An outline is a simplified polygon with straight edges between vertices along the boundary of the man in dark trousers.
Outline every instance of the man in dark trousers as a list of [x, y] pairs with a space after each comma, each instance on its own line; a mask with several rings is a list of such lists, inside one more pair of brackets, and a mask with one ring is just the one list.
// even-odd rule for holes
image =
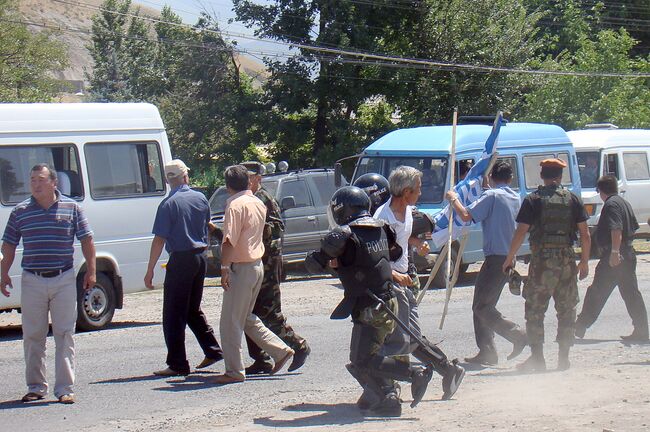
[[154, 237], [151, 248], [148, 266], [144, 281], [147, 288], [154, 289], [152, 281], [155, 267], [164, 246], [170, 255], [166, 270], [163, 301], [163, 331], [168, 351], [166, 368], [153, 373], [159, 376], [168, 376], [189, 375], [190, 367], [186, 357], [185, 342], [185, 329], [187, 324], [195, 335], [205, 355], [203, 360], [196, 368], [205, 368], [222, 359], [223, 354], [212, 329], [200, 307], [203, 293], [203, 286], [207, 263], [206, 255], [208, 222], [210, 221], [210, 210], [208, 202], [202, 193], [190, 189], [188, 173], [189, 169], [181, 160], [176, 159], [165, 165], [166, 178], [172, 189], [168, 197], [163, 200], [158, 208], [153, 228]]
[[507, 162], [497, 161], [490, 172], [489, 179], [491, 188], [484, 191], [475, 202], [465, 209], [454, 190], [448, 191], [446, 196], [456, 212], [463, 221], [481, 222], [483, 235], [483, 248], [485, 259], [476, 281], [472, 308], [476, 343], [479, 349], [478, 355], [464, 359], [470, 363], [493, 365], [499, 361], [494, 341], [495, 332], [513, 344], [512, 353], [508, 356], [509, 360], [519, 355], [526, 345], [526, 333], [516, 324], [504, 318], [496, 308], [500, 296], [507, 279], [502, 270], [516, 226], [515, 219], [520, 206], [519, 194], [509, 187], [513, 176], [512, 168]]
[[[528, 232], [531, 252], [531, 258], [528, 273], [528, 278], [524, 287], [526, 330], [531, 350], [531, 356], [517, 367], [523, 372], [539, 372], [547, 370], [543, 353], [544, 335], [544, 316], [552, 296], [557, 313], [558, 325], [556, 340], [559, 346], [558, 371], [570, 368], [569, 353], [574, 341], [576, 306], [579, 301], [576, 274], [581, 280], [587, 277], [589, 270], [588, 264], [591, 241], [587, 224], [588, 216], [580, 198], [562, 186], [563, 169], [567, 167], [566, 163], [560, 159], [553, 158], [540, 161], [541, 170], [540, 175], [544, 184], [525, 198], [516, 219], [518, 224], [513, 237], [508, 255], [502, 267], [504, 274], [510, 267], [514, 268], [516, 255]], [[573, 247], [579, 231], [581, 242], [581, 258], [577, 267]]]
[[[249, 186], [255, 197], [261, 200], [267, 210], [263, 235], [264, 253], [262, 260], [264, 268], [264, 274], [259, 294], [257, 296], [253, 310], [253, 314], [258, 316], [267, 328], [274, 333], [296, 352], [288, 369], [289, 372], [296, 370], [303, 365], [311, 350], [306, 340], [295, 332], [291, 326], [287, 324], [286, 319], [281, 310], [281, 297], [280, 284], [282, 265], [282, 235], [284, 228], [278, 203], [263, 187], [261, 183], [264, 166], [258, 162], [245, 162], [241, 164], [247, 168], [249, 176]], [[245, 369], [247, 375], [266, 373], [270, 373], [273, 367], [270, 357], [246, 335], [249, 354], [254, 360], [253, 364]]]
[[606, 175], [597, 180], [597, 189], [604, 203], [595, 234], [596, 243], [601, 253], [601, 258], [596, 268], [593, 282], [586, 292], [582, 310], [577, 319], [575, 334], [580, 338], [584, 337], [586, 331], [597, 319], [612, 291], [617, 285], [624, 301], [628, 312], [633, 322], [634, 330], [630, 335], [620, 337], [626, 342], [648, 342], [649, 338], [647, 313], [643, 297], [638, 288], [636, 273], [636, 256], [632, 244], [635, 232], [639, 226], [630, 204], [618, 194], [618, 181], [614, 176]]

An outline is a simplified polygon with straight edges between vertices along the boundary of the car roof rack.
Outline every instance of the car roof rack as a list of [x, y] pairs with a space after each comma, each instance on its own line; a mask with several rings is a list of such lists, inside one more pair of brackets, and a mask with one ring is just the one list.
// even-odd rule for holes
[[589, 124], [585, 125], [585, 129], [618, 129], [618, 126], [615, 125], [611, 123], [597, 123], [593, 124]]
[[[463, 115], [458, 117], [458, 124], [473, 124], [486, 125], [493, 126], [496, 116], [492, 115]], [[508, 123], [507, 119], [503, 118], [503, 124]]]

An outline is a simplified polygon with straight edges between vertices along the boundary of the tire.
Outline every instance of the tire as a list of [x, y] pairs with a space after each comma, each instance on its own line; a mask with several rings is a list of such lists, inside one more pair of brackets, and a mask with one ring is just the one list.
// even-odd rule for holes
[[[446, 288], [447, 275], [446, 266], [446, 260], [447, 262], [446, 256], [442, 258], [444, 260], [442, 265], [435, 277], [432, 283], [432, 286], [437, 289]], [[453, 245], [452, 250], [451, 258], [452, 260], [451, 265], [451, 269], [453, 273], [453, 271], [457, 257], [457, 247]], [[463, 272], [463, 265], [461, 262], [461, 266], [459, 270], [459, 274]], [[439, 255], [437, 259], [441, 259]], [[468, 268], [466, 266], [465, 270]]]
[[98, 330], [107, 326], [112, 320], [115, 310], [116, 302], [114, 286], [110, 278], [104, 273], [98, 271], [96, 284], [88, 291], [83, 290], [83, 279], [84, 273], [80, 274], [77, 279], [77, 288], [78, 292], [77, 307], [78, 312], [77, 323], [77, 329], [84, 331]]

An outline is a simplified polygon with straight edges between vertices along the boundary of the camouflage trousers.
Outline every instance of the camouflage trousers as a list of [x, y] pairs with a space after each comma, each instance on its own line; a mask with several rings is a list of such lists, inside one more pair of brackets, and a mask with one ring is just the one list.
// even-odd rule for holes
[[530, 263], [528, 279], [524, 287], [526, 330], [530, 344], [544, 344], [544, 316], [552, 296], [557, 314], [558, 324], [557, 340], [560, 344], [573, 345], [576, 315], [576, 306], [579, 301], [577, 282], [577, 269], [574, 251], [570, 248], [557, 249], [533, 250]]
[[[282, 262], [282, 254], [271, 254], [262, 258], [264, 269], [264, 274], [262, 284], [253, 309], [253, 313], [260, 318], [264, 325], [281, 339], [290, 347], [295, 351], [302, 347], [306, 342], [304, 338], [295, 333], [291, 326], [288, 325], [284, 316], [281, 310], [281, 296], [280, 285]], [[250, 357], [257, 361], [270, 361], [270, 357], [247, 336], [246, 339]]]
[[[382, 308], [377, 309], [373, 305], [361, 309], [353, 314], [353, 320], [354, 326], [352, 332], [350, 351], [350, 360], [353, 364], [366, 367], [371, 358], [379, 354], [381, 348], [388, 337], [395, 329], [396, 323], [390, 315]], [[398, 300], [394, 297], [386, 301], [386, 305], [396, 314], [398, 313]]]

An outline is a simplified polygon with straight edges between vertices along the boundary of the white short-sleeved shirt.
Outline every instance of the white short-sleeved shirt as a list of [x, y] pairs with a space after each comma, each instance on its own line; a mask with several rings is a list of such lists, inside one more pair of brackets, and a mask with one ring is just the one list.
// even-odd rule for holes
[[397, 261], [391, 262], [392, 269], [402, 273], [408, 273], [408, 254], [409, 248], [408, 241], [411, 235], [413, 222], [412, 213], [412, 206], [407, 206], [406, 208], [404, 222], [397, 220], [390, 207], [392, 199], [391, 197], [388, 201], [377, 209], [373, 217], [386, 222], [392, 227], [396, 234], [397, 242], [402, 249], [403, 253]]

